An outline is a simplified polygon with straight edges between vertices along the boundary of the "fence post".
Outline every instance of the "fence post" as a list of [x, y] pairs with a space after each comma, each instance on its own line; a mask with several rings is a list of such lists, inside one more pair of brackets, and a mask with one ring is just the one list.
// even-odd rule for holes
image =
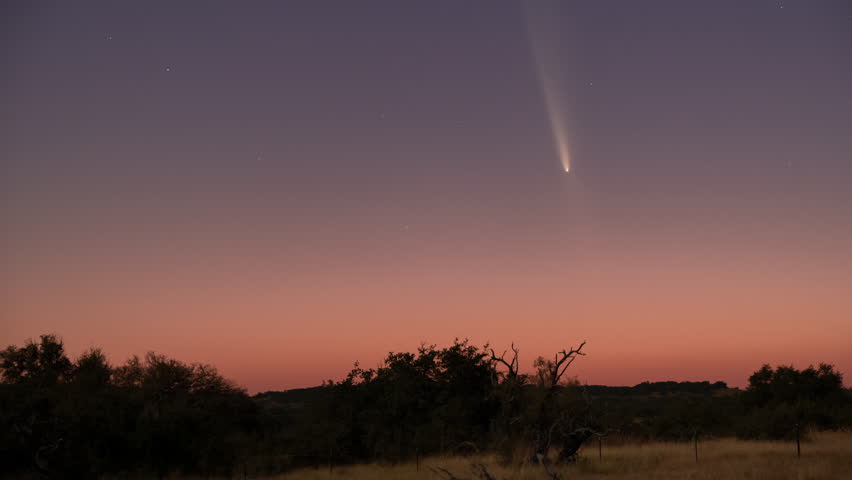
[[598, 435], [599, 457], [599, 461], [602, 461], [602, 435]]
[[698, 435], [697, 431], [695, 431], [694, 436], [694, 451], [696, 465], [698, 462]]
[[420, 470], [420, 457], [419, 448], [416, 448], [416, 453], [415, 451], [416, 457], [416, 471], [419, 472]]
[[801, 457], [800, 436], [800, 424], [798, 423], [797, 422], [795, 426], [796, 430], [796, 434], [797, 454], [797, 458]]

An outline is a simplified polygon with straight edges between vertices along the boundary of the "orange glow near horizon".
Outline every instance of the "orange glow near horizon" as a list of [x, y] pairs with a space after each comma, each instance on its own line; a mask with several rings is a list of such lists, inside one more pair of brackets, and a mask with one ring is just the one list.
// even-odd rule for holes
[[500, 349], [519, 344], [522, 367], [586, 339], [588, 354], [573, 364], [569, 373], [590, 384], [630, 385], [649, 380], [721, 380], [740, 387], [761, 364], [832, 364], [852, 379], [852, 96], [851, 27], [845, 2], [796, 2], [786, 6], [756, 2], [592, 2], [480, 2], [285, 2], [212, 2], [211, 8], [174, 7], [170, 1], [133, 6], [59, 2], [41, 9], [20, 1], [4, 10], [3, 65], [0, 130], [0, 348], [51, 332], [63, 337], [72, 355], [101, 346], [114, 364], [151, 350], [188, 362], [207, 362], [252, 392], [311, 386], [344, 377], [355, 361], [373, 367], [391, 351], [413, 351], [423, 342], [446, 346], [457, 336]]
[[[341, 379], [356, 360], [367, 367], [376, 365], [389, 351], [414, 351], [421, 342], [447, 345], [455, 336], [500, 349], [514, 342], [521, 347], [522, 366], [530, 368], [534, 358], [586, 340], [588, 355], [574, 364], [572, 373], [589, 384], [631, 385], [644, 381], [683, 380], [721, 380], [740, 387], [762, 363], [804, 365], [821, 362], [835, 363], [843, 373], [852, 370], [847, 338], [852, 338], [852, 301], [840, 291], [851, 281], [852, 265], [833, 263], [827, 258], [768, 249], [740, 254], [735, 244], [691, 245], [688, 250], [674, 250], [633, 241], [633, 250], [624, 250], [617, 234], [590, 244], [579, 238], [565, 255], [534, 247], [539, 240], [519, 237], [512, 248], [529, 253], [523, 257], [503, 257], [487, 248], [477, 254], [447, 251], [427, 257], [389, 251], [342, 257], [332, 264], [318, 256], [272, 263], [270, 251], [229, 258], [216, 251], [196, 251], [189, 257], [174, 257], [158, 246], [160, 264], [147, 254], [132, 258], [99, 254], [100, 263], [85, 255], [64, 258], [59, 274], [52, 274], [58, 260], [47, 255], [39, 261], [15, 266], [4, 309], [3, 342], [21, 344], [26, 338], [53, 331], [63, 336], [72, 354], [93, 346], [103, 347], [114, 363], [151, 349], [187, 361], [214, 364], [229, 377], [254, 392], [316, 385], [326, 379]], [[423, 243], [415, 250], [423, 253], [434, 247]], [[819, 328], [812, 328], [809, 318], [819, 318]]]

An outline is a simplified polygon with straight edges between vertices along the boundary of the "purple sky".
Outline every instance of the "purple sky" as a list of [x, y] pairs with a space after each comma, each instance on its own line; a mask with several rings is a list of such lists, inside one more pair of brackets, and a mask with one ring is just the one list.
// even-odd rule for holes
[[572, 174], [565, 176], [557, 158], [520, 1], [420, 1], [5, 2], [2, 6], [0, 101], [0, 233], [0, 339], [5, 346], [49, 331], [62, 334], [74, 354], [91, 345], [103, 346], [114, 362], [151, 349], [189, 361], [211, 362], [252, 390], [312, 385], [344, 374], [355, 359], [370, 366], [390, 350], [413, 350], [422, 340], [446, 345], [455, 335], [501, 346], [519, 342], [527, 360], [588, 339], [589, 356], [577, 363], [577, 375], [591, 383], [629, 384], [649, 379], [721, 379], [740, 385], [762, 363], [835, 363], [844, 373], [852, 370], [848, 340], [852, 335], [852, 3], [846, 1], [563, 1], [547, 23], [559, 32], [550, 65], [558, 70], [571, 130]]

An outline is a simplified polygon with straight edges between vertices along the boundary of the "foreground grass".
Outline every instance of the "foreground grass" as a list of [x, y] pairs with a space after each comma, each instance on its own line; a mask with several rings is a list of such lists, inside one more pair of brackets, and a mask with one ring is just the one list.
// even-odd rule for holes
[[[583, 459], [576, 464], [551, 468], [564, 480], [583, 479], [748, 479], [752, 480], [811, 479], [852, 479], [852, 433], [821, 433], [802, 445], [802, 457], [797, 459], [795, 443], [775, 442], [751, 442], [728, 439], [709, 440], [699, 443], [699, 459], [696, 463], [692, 444], [676, 443], [661, 443], [614, 446], [603, 445], [603, 458], [599, 460], [596, 445], [590, 445], [583, 454]], [[435, 457], [423, 459], [419, 473], [414, 462], [392, 466], [375, 464], [335, 467], [331, 473], [326, 469], [305, 469], [274, 477], [267, 480], [311, 480], [348, 479], [357, 480], [392, 479], [436, 480], [439, 476], [429, 467], [446, 469], [459, 479], [476, 479], [481, 478], [472, 469], [472, 463], [483, 463], [490, 474], [498, 480], [548, 480], [544, 472], [538, 465], [499, 466], [491, 455], [470, 458], [452, 457]]]

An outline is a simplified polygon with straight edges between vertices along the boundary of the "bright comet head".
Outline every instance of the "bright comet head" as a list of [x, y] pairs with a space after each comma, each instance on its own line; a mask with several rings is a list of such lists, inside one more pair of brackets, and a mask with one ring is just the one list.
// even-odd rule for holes
[[558, 22], [560, 3], [555, 0], [550, 0], [543, 3], [526, 4], [528, 33], [530, 37], [532, 50], [536, 65], [537, 75], [542, 92], [554, 141], [556, 152], [566, 173], [570, 173], [571, 167], [568, 120], [566, 114], [565, 95], [563, 91], [566, 87], [564, 79], [561, 74], [560, 35]]

